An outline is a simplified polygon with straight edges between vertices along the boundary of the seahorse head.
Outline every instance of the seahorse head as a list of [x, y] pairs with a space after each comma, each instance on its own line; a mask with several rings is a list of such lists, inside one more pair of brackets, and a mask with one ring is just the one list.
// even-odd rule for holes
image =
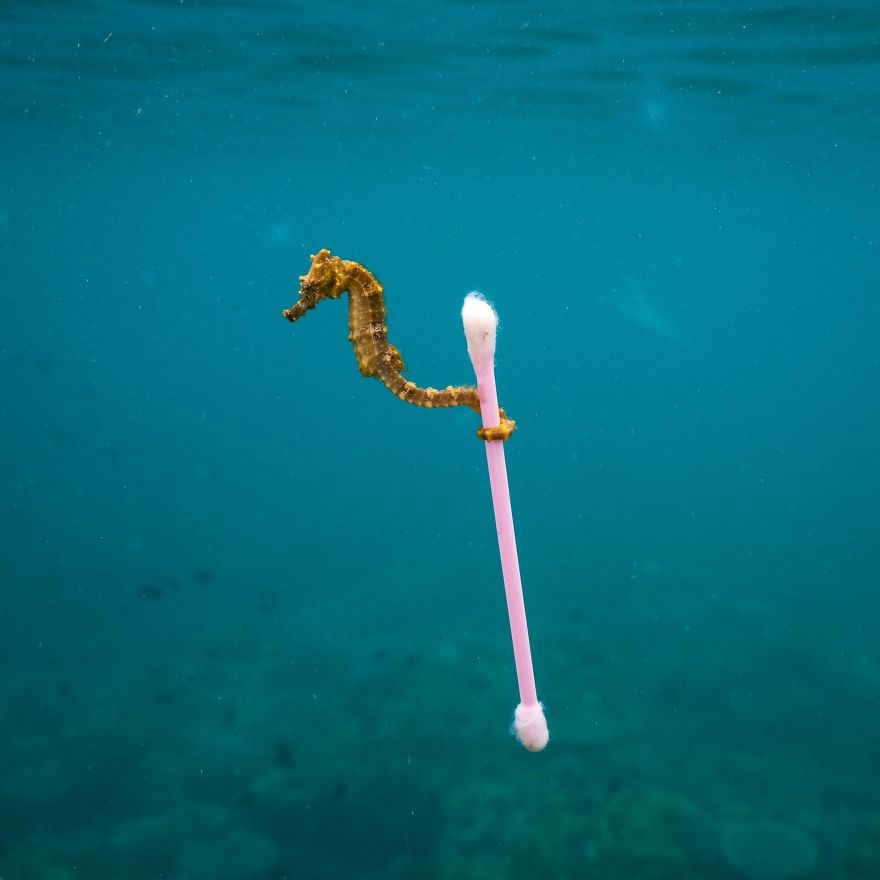
[[300, 299], [290, 308], [283, 311], [282, 315], [293, 323], [309, 310], [313, 309], [320, 300], [327, 298], [339, 298], [344, 291], [345, 286], [340, 269], [340, 259], [331, 255], [328, 249], [323, 249], [311, 257], [312, 264], [307, 274], [300, 277]]

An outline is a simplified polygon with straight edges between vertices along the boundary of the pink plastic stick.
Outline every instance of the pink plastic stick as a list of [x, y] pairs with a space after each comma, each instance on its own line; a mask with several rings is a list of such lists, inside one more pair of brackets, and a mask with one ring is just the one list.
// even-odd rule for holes
[[[550, 739], [542, 704], [537, 697], [514, 528], [503, 440], [486, 441], [486, 448], [491, 490], [520, 696], [514, 717], [514, 729], [519, 740], [529, 751], [541, 751]], [[497, 393], [494, 372], [494, 357], [497, 326], [497, 315], [491, 305], [477, 293], [472, 293], [466, 298], [462, 313], [469, 353], [476, 373], [483, 427], [497, 427], [500, 423]]]

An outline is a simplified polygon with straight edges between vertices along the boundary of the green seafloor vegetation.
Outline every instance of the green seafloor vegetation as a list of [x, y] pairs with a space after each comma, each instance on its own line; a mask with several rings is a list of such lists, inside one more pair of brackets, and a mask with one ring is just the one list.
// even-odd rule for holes
[[[75, 638], [76, 650], [62, 659], [48, 643], [40, 648], [41, 666], [4, 691], [5, 730], [2, 784], [4, 877], [43, 880], [88, 876], [142, 878], [410, 877], [713, 878], [772, 880], [800, 877], [871, 878], [880, 864], [880, 813], [873, 806], [871, 736], [853, 706], [880, 678], [868, 651], [826, 656], [769, 605], [752, 602], [722, 608], [708, 595], [698, 601], [658, 563], [650, 562], [625, 575], [619, 597], [601, 599], [610, 625], [591, 623], [586, 598], [563, 616], [538, 615], [533, 627], [540, 682], [545, 682], [552, 741], [545, 754], [529, 756], [510, 735], [506, 718], [515, 697], [505, 633], [456, 635], [425, 625], [421, 640], [391, 635], [391, 621], [346, 621], [342, 653], [327, 630], [344, 615], [341, 598], [294, 612], [290, 600], [268, 590], [241, 602], [232, 628], [220, 613], [197, 639], [184, 634], [203, 597], [220, 589], [211, 571], [136, 586], [120, 602], [119, 615], [139, 615], [142, 636], [151, 647], [135, 675], [107, 669], [84, 633]], [[46, 602], [59, 614], [57, 585], [43, 585]], [[745, 634], [752, 643], [747, 658], [737, 643]], [[279, 627], [277, 620], [297, 617], [298, 627]], [[810, 677], [822, 671], [823, 689], [819, 692]], [[162, 641], [169, 659], [152, 656]]]

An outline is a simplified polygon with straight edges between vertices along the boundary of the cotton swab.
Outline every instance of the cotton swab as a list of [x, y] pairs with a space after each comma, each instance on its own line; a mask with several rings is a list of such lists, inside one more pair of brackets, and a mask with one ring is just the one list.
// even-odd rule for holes
[[[535, 752], [543, 750], [549, 741], [549, 732], [542, 705], [537, 696], [517, 552], [503, 440], [486, 440], [486, 446], [490, 483], [513, 646], [520, 697], [514, 716], [513, 728], [518, 739], [527, 750]], [[500, 420], [494, 370], [494, 362], [498, 317], [492, 306], [478, 292], [472, 292], [465, 298], [462, 315], [468, 350], [476, 374], [483, 428], [498, 427]]]

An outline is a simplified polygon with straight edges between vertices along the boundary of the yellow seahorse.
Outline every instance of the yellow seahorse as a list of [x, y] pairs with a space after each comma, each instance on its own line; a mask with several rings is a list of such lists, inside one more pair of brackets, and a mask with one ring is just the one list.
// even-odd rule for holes
[[[349, 293], [349, 339], [352, 343], [360, 372], [367, 377], [376, 377], [399, 399], [427, 408], [467, 406], [479, 413], [480, 406], [477, 388], [472, 386], [452, 386], [442, 389], [421, 387], [403, 377], [404, 363], [398, 349], [388, 341], [383, 287], [371, 272], [361, 264], [334, 256], [325, 248], [312, 257], [312, 264], [308, 273], [300, 278], [300, 296], [295, 304], [281, 313], [293, 323], [324, 299], [338, 299], [344, 291]], [[516, 424], [500, 409], [500, 425], [492, 428], [478, 428], [477, 433], [481, 440], [508, 440]]]

